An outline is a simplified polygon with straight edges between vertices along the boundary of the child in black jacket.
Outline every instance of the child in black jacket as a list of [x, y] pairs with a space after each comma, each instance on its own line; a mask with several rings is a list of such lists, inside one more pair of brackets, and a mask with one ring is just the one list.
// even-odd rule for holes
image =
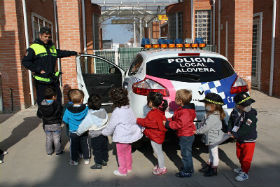
[[55, 149], [56, 155], [59, 155], [63, 153], [63, 151], [61, 147], [61, 131], [62, 111], [62, 107], [56, 100], [56, 94], [55, 90], [51, 87], [49, 87], [45, 89], [45, 95], [44, 99], [39, 106], [37, 113], [37, 116], [43, 120], [43, 128], [46, 134], [46, 151], [48, 155], [52, 155], [53, 151], [54, 153], [53, 146]]
[[235, 179], [240, 182], [248, 179], [249, 178], [248, 174], [253, 156], [254, 152], [257, 135], [256, 127], [257, 119], [257, 111], [253, 108], [251, 106], [252, 103], [255, 102], [245, 91], [241, 93], [237, 94], [234, 98], [236, 105], [231, 114], [228, 124], [229, 133], [237, 140], [236, 145], [236, 153], [238, 158], [241, 165], [241, 168], [234, 169], [234, 172], [238, 173]]

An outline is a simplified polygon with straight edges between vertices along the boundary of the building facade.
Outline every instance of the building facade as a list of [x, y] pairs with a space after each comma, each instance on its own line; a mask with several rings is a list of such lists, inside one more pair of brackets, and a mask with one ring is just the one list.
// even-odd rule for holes
[[[169, 5], [171, 6], [166, 7], [166, 13], [168, 17], [168, 38], [173, 39], [179, 38], [183, 39], [190, 38], [203, 38], [207, 44], [211, 44], [211, 6], [209, 0], [186, 0], [176, 4]], [[191, 11], [194, 13], [191, 15]]]
[[[21, 60], [25, 54], [27, 47], [37, 38], [40, 27], [45, 26], [50, 27], [52, 31], [52, 39], [59, 49], [72, 50], [79, 52], [89, 52], [93, 49], [99, 48], [101, 44], [101, 40], [98, 21], [101, 11], [99, 6], [91, 4], [91, 0], [30, 0], [26, 1], [18, 0], [13, 1], [7, 0], [2, 0], [0, 3], [0, 72], [1, 86], [0, 90], [2, 97], [0, 101], [2, 100], [1, 106], [4, 111], [19, 110], [30, 106], [32, 102], [32, 87], [34, 90], [34, 99], [35, 97], [35, 90], [29, 80], [29, 73], [21, 64]], [[71, 57], [61, 60], [61, 71], [65, 72], [62, 77], [63, 87], [68, 88], [77, 87], [75, 57]], [[83, 28], [82, 7], [83, 2], [85, 9], [84, 14], [86, 19], [85, 26]], [[26, 21], [24, 17], [26, 11]], [[64, 93], [68, 90], [65, 88]], [[26, 7], [22, 2], [26, 3]], [[56, 22], [58, 27], [56, 29]], [[85, 33], [83, 30], [85, 27]]]

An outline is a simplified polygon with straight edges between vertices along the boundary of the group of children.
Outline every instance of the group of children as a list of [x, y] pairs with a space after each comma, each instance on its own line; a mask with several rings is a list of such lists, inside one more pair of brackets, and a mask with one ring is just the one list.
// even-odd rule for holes
[[151, 142], [152, 148], [158, 159], [158, 163], [153, 169], [152, 173], [155, 175], [162, 175], [168, 172], [165, 165], [162, 145], [165, 139], [165, 134], [168, 129], [176, 130], [179, 141], [183, 166], [182, 170], [175, 174], [178, 177], [191, 177], [194, 172], [192, 156], [192, 146], [195, 134], [204, 134], [203, 142], [209, 147], [209, 159], [207, 167], [201, 169], [207, 177], [217, 175], [217, 170], [219, 161], [218, 150], [218, 145], [230, 137], [236, 138], [236, 151], [241, 167], [233, 170], [238, 174], [235, 179], [240, 182], [248, 179], [248, 174], [253, 156], [257, 133], [256, 131], [257, 113], [255, 109], [251, 108], [251, 104], [255, 102], [248, 94], [244, 92], [237, 94], [234, 98], [236, 105], [231, 114], [227, 126], [224, 120], [226, 115], [222, 107], [224, 103], [222, 99], [218, 94], [212, 93], [208, 93], [204, 100], [206, 112], [204, 119], [195, 126], [194, 121], [196, 117], [195, 106], [191, 103], [192, 99], [192, 94], [190, 90], [182, 89], [177, 91], [175, 101], [179, 107], [171, 118], [167, 119], [165, 116], [165, 111], [169, 105], [160, 93], [150, 92], [147, 98], [147, 106], [151, 109], [145, 118], [136, 118], [130, 106], [127, 91], [122, 88], [113, 88], [110, 93], [114, 108], [110, 120], [105, 110], [101, 108], [101, 98], [97, 95], [91, 95], [87, 101], [87, 105], [83, 104], [84, 95], [82, 91], [77, 89], [70, 90], [68, 95], [70, 101], [66, 106], [64, 113], [62, 118], [62, 107], [58, 105], [55, 99], [55, 91], [51, 88], [47, 88], [45, 92], [45, 98], [39, 106], [38, 114], [43, 120], [44, 129], [46, 133], [46, 149], [48, 156], [54, 152], [58, 155], [63, 153], [60, 142], [61, 130], [61, 119], [68, 126], [70, 141], [70, 165], [79, 165], [79, 158], [83, 158], [85, 164], [89, 164], [90, 156], [90, 146], [88, 140], [89, 135], [95, 163], [91, 168], [94, 169], [100, 169], [108, 163], [108, 136], [112, 135], [112, 141], [116, 143], [117, 156], [118, 160], [118, 169], [113, 172], [116, 176], [125, 176], [132, 171], [132, 163], [131, 144], [141, 139], [144, 134]]

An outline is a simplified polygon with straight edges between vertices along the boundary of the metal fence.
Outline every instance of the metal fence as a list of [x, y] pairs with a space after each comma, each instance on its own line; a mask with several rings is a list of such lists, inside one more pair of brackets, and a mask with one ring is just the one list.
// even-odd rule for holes
[[[122, 69], [127, 70], [137, 53], [141, 51], [141, 48], [116, 48], [118, 49], [100, 50], [95, 50], [94, 49], [93, 54], [100, 56], [109, 60], [122, 68]], [[110, 65], [107, 64], [102, 62], [101, 60], [96, 59], [94, 65], [95, 63], [95, 73], [101, 73], [108, 72]]]

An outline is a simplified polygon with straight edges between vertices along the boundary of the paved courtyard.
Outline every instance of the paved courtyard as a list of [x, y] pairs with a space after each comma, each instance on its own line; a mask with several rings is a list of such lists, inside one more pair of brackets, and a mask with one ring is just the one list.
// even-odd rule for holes
[[[239, 164], [235, 155], [235, 143], [229, 143], [220, 146], [220, 163], [218, 176], [209, 178], [203, 177], [202, 173], [198, 172], [202, 164], [208, 157], [205, 147], [201, 145], [195, 145], [193, 152], [195, 172], [194, 177], [179, 179], [174, 176], [180, 166], [180, 153], [175, 141], [170, 137], [164, 145], [166, 165], [168, 169], [168, 173], [163, 176], [153, 176], [151, 172], [155, 158], [152, 154], [151, 149], [147, 141], [142, 147], [136, 146], [137, 149], [133, 152], [133, 170], [128, 177], [121, 178], [114, 176], [112, 172], [117, 168], [116, 160], [112, 150], [113, 145], [110, 145], [109, 160], [108, 165], [101, 170], [91, 170], [89, 165], [84, 165], [82, 161], [79, 166], [71, 166], [68, 164], [69, 158], [69, 143], [66, 139], [64, 134], [63, 142], [65, 146], [65, 154], [58, 156], [47, 156], [45, 152], [45, 135], [42, 128], [42, 123], [36, 116], [36, 107], [29, 108], [13, 114], [0, 114], [0, 148], [8, 150], [9, 154], [5, 156], [4, 163], [0, 165], [0, 186], [97, 186], [208, 186], [279, 186], [280, 180], [280, 99], [270, 97], [260, 92], [252, 90], [252, 96], [257, 102], [253, 105], [258, 111], [258, 127], [259, 137], [257, 142], [252, 166], [248, 181], [241, 183], [234, 180], [235, 175], [231, 170]], [[94, 164], [92, 158], [90, 164]]]

